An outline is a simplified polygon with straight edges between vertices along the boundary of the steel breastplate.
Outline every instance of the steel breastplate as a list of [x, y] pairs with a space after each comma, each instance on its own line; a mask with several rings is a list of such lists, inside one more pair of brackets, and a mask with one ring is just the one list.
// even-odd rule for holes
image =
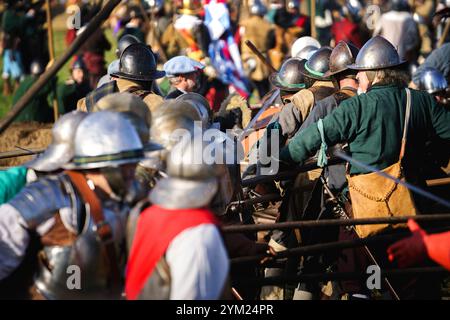
[[36, 278], [35, 284], [40, 293], [48, 299], [117, 299], [121, 297], [110, 294], [108, 287], [108, 267], [104, 258], [102, 245], [98, 240], [93, 222], [90, 218], [87, 227], [76, 239], [72, 245], [64, 246], [45, 246], [40, 254], [44, 256], [44, 259], [40, 259], [38, 274]]
[[[44, 247], [39, 256], [39, 267], [35, 282], [36, 288], [46, 299], [120, 299], [120, 292], [113, 293], [109, 287], [109, 267], [104, 257], [104, 247], [97, 236], [95, 223], [89, 214], [89, 209], [83, 203], [66, 176], [62, 176], [66, 193], [72, 200], [72, 215], [76, 215], [76, 219], [85, 214], [85, 219], [80, 223], [81, 227], [72, 244], [66, 245], [49, 245]], [[104, 205], [103, 210], [105, 221], [110, 224], [113, 234], [113, 241], [117, 244], [116, 249], [118, 253], [124, 237], [124, 231], [126, 216], [124, 211], [119, 211], [117, 207]], [[117, 254], [118, 258], [122, 256]]]

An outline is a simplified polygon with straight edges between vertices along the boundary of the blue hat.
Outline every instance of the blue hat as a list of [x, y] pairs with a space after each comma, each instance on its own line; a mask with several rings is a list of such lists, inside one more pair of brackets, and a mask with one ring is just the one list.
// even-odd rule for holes
[[163, 68], [166, 73], [166, 76], [171, 77], [176, 75], [189, 73], [194, 72], [198, 70], [202, 70], [206, 67], [204, 65], [196, 61], [185, 56], [176, 56], [168, 61], [164, 64]]

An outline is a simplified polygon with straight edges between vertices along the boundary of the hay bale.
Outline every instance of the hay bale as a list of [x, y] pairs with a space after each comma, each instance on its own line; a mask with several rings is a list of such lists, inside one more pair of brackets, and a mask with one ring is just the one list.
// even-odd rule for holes
[[[13, 123], [4, 133], [0, 135], [0, 152], [19, 150], [14, 146], [19, 146], [26, 149], [45, 149], [51, 142], [51, 129], [54, 124], [43, 124], [35, 122], [21, 122], [19, 123]], [[0, 167], [18, 166], [32, 159], [32, 156], [24, 156], [0, 160]]]

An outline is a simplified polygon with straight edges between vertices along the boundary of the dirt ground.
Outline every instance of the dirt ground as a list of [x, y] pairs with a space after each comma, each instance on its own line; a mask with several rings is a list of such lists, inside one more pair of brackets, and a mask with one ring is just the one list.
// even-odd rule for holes
[[[20, 123], [13, 123], [4, 133], [0, 135], [0, 152], [19, 150], [16, 146], [27, 149], [44, 149], [51, 143], [51, 130], [52, 124], [42, 124], [35, 122], [24, 122]], [[0, 167], [4, 167], [17, 166], [25, 162], [30, 160], [33, 156], [23, 156], [19, 157], [6, 159], [0, 159]]]

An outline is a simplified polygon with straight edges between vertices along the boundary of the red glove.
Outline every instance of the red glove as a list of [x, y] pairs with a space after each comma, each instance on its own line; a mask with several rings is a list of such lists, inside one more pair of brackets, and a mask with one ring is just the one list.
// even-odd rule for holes
[[399, 241], [390, 246], [387, 250], [389, 260], [392, 262], [395, 260], [400, 268], [403, 268], [418, 264], [423, 261], [427, 258], [427, 252], [425, 244], [425, 237], [427, 236], [426, 232], [422, 229], [420, 227], [415, 221], [410, 219], [408, 222], [408, 226], [411, 232], [412, 232], [412, 236], [408, 238]]
[[434, 261], [442, 266], [448, 270], [450, 270], [450, 232], [428, 235], [425, 238], [425, 244], [429, 257]]

